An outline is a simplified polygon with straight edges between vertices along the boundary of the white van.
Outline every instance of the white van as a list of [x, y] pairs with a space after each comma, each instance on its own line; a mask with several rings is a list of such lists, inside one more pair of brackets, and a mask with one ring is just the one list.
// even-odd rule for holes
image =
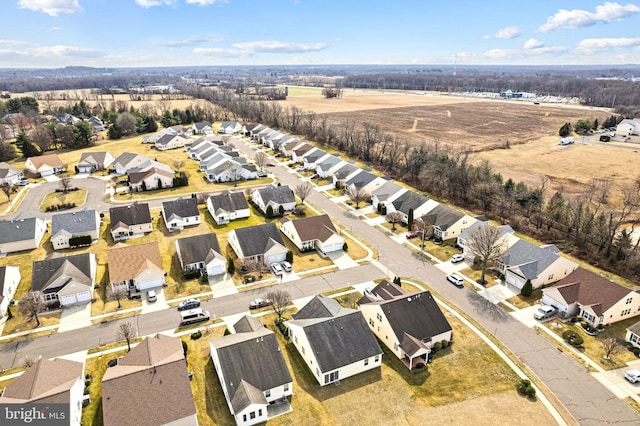
[[197, 308], [189, 310], [183, 311], [180, 312], [181, 316], [181, 325], [186, 325], [195, 323], [200, 322], [208, 321], [210, 318], [209, 312], [200, 308]]

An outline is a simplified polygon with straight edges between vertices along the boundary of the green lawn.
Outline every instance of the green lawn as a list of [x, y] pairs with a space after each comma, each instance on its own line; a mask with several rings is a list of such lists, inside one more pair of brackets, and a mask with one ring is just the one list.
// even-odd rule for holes
[[53, 206], [60, 204], [74, 204], [78, 207], [84, 205], [86, 200], [86, 196], [87, 192], [83, 189], [77, 189], [79, 190], [71, 191], [66, 193], [58, 192], [52, 192], [46, 195], [42, 202], [40, 206], [40, 211], [46, 211], [47, 208]]

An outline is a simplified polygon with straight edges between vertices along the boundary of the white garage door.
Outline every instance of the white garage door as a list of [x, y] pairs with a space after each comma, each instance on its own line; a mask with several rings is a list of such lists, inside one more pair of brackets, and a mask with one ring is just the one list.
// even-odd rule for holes
[[140, 291], [144, 291], [150, 289], [160, 287], [163, 285], [162, 278], [155, 278], [157, 279], [153, 279], [142, 281], [139, 283], [140, 289]]
[[559, 311], [564, 312], [568, 309], [567, 308], [566, 306], [545, 294], [543, 294], [542, 300], [542, 304], [556, 307]]
[[226, 272], [225, 267], [224, 265], [212, 265], [208, 267], [207, 268], [207, 274], [211, 276], [222, 274]]
[[266, 258], [266, 263], [269, 265], [276, 262], [281, 262], [285, 260], [286, 260], [286, 253], [284, 253], [280, 255], [276, 255], [268, 256]]
[[65, 295], [60, 297], [60, 303], [62, 306], [66, 306], [71, 305], [77, 302], [76, 295], [74, 294], [70, 294], [72, 295]]
[[83, 292], [81, 292], [77, 294], [77, 300], [78, 302], [89, 301], [91, 300], [91, 292], [87, 291]]
[[506, 280], [508, 284], [512, 285], [521, 290], [524, 285], [525, 281], [522, 279], [518, 277], [508, 274], [506, 276]]
[[334, 243], [336, 244], [328, 245], [326, 248], [325, 253], [333, 252], [335, 251], [342, 250], [343, 246], [343, 245], [339, 243]]

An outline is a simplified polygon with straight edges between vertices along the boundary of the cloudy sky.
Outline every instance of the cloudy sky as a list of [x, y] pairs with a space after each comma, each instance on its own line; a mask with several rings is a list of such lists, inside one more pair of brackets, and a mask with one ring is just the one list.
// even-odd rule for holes
[[581, 64], [640, 64], [640, 4], [597, 1], [475, 0], [442, 1], [428, 0], [66, 0], [1, 0], [0, 5], [0, 67], [57, 67], [73, 65], [119, 67], [140, 66], [211, 65], [328, 64], [451, 64], [455, 61], [461, 65], [484, 64], [543, 65]]

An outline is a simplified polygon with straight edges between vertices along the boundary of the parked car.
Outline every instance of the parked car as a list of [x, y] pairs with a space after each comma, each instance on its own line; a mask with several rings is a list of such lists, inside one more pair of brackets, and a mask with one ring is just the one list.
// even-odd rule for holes
[[149, 302], [156, 302], [157, 300], [157, 296], [155, 290], [148, 290], [146, 294], [147, 300]]
[[275, 276], [280, 276], [283, 274], [283, 270], [280, 264], [276, 263], [272, 263], [274, 264], [271, 264], [271, 269]]
[[315, 179], [319, 178], [319, 174], [315, 174], [311, 176], [310, 179]]
[[257, 177], [262, 178], [268, 177], [268, 173], [263, 171], [258, 173], [257, 172]]
[[637, 383], [640, 379], [640, 370], [636, 369], [634, 369], [626, 372], [625, 372], [624, 376], [626, 380], [633, 384]]
[[557, 310], [554, 306], [544, 305], [534, 312], [534, 318], [538, 320], [541, 320], [549, 318], [555, 314]]
[[305, 171], [305, 167], [303, 166], [301, 166], [296, 169], [297, 172], [301, 172]]
[[292, 270], [292, 266], [288, 261], [284, 261], [280, 263], [285, 272], [291, 272]]
[[418, 232], [412, 231], [411, 231], [406, 234], [406, 239], [411, 239], [415, 238], [419, 236]]
[[247, 284], [255, 282], [255, 277], [251, 276], [245, 278], [244, 277], [243, 284]]
[[17, 186], [24, 186], [29, 185], [30, 181], [26, 179], [22, 179], [17, 182], [16, 183]]
[[256, 309], [272, 305], [274, 303], [269, 299], [259, 298], [250, 302], [249, 309]]
[[461, 254], [456, 254], [452, 256], [450, 260], [452, 264], [453, 263], [458, 263], [464, 261], [464, 256]]
[[455, 274], [450, 274], [446, 276], [446, 278], [447, 280], [452, 283], [458, 287], [463, 287], [464, 285], [464, 280], [459, 275]]
[[188, 310], [200, 307], [200, 301], [197, 299], [189, 299], [182, 302], [178, 305], [178, 311], [181, 311]]

